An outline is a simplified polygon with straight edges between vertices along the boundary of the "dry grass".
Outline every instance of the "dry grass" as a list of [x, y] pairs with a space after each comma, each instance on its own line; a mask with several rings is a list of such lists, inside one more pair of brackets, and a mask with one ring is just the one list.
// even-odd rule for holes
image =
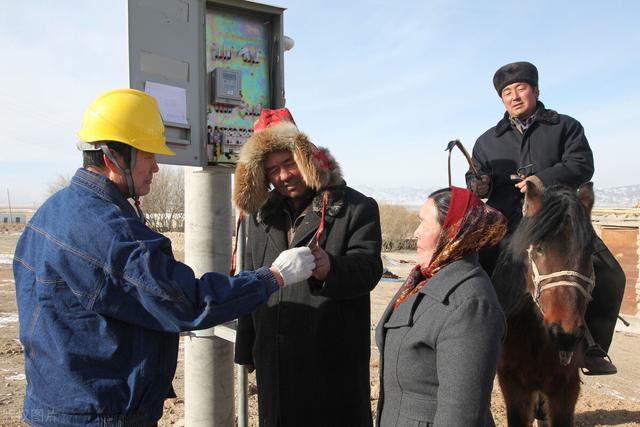
[[382, 251], [415, 250], [416, 244], [413, 234], [419, 223], [419, 219], [417, 213], [411, 211], [405, 207], [397, 205], [380, 204], [380, 211], [382, 234], [383, 241], [382, 246]]
[[146, 216], [148, 226], [158, 232], [179, 231], [184, 231], [184, 181], [182, 169], [177, 168], [163, 167], [154, 177], [150, 193], [142, 198], [142, 209]]

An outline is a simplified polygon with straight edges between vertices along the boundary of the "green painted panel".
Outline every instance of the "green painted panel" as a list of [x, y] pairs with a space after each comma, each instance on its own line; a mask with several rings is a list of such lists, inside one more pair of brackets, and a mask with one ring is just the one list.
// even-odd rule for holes
[[260, 17], [217, 10], [208, 10], [206, 16], [206, 67], [208, 76], [216, 68], [225, 68], [241, 71], [241, 103], [237, 106], [208, 104], [207, 115], [207, 123], [209, 131], [209, 145], [207, 151], [210, 163], [226, 163], [235, 164], [240, 149], [246, 140], [252, 133], [253, 124], [259, 115], [261, 108], [269, 105], [270, 93], [269, 70], [269, 54], [270, 24]]

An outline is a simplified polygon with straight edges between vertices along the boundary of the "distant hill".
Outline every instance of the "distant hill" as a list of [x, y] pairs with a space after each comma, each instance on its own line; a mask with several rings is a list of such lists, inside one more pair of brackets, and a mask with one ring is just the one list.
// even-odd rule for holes
[[438, 189], [438, 187], [419, 188], [409, 187], [379, 188], [375, 188], [364, 185], [356, 185], [354, 188], [366, 195], [374, 198], [379, 203], [385, 203], [405, 206], [409, 208], [418, 210], [420, 207], [432, 192]]
[[608, 188], [595, 190], [596, 195], [595, 204], [596, 207], [603, 207], [614, 208], [612, 207], [628, 208], [633, 207], [640, 202], [640, 184], [634, 185]]
[[[363, 193], [374, 198], [381, 203], [385, 203], [402, 205], [414, 209], [418, 209], [426, 199], [430, 193], [437, 189], [437, 187], [421, 188], [409, 187], [375, 188], [364, 185], [357, 185], [353, 187]], [[628, 186], [616, 187], [600, 189], [596, 188], [596, 194], [595, 207], [617, 208], [629, 208], [634, 206], [640, 202], [640, 184]]]

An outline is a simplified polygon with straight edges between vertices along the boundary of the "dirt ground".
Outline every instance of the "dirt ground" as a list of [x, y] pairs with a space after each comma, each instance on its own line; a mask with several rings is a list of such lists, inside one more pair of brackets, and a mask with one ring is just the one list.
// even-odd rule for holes
[[[638, 354], [640, 350], [640, 328], [634, 328], [633, 332], [623, 331], [616, 332], [610, 353], [620, 372], [615, 376], [583, 377], [582, 391], [577, 407], [576, 426], [640, 426], [640, 374]], [[22, 348], [18, 339], [18, 328], [14, 281], [11, 269], [14, 247], [22, 229], [15, 227], [11, 228], [1, 225], [0, 231], [0, 426], [21, 426], [20, 416], [25, 386]], [[178, 398], [168, 400], [165, 404], [165, 412], [159, 426], [184, 426], [184, 386], [183, 347], [181, 342], [178, 367], [174, 385]], [[372, 339], [377, 322], [390, 299], [400, 285], [401, 281], [383, 280], [372, 293]], [[384, 257], [385, 266], [392, 272], [401, 277], [405, 276], [415, 262], [413, 253], [386, 253]], [[506, 426], [504, 407], [497, 382], [494, 387], [492, 409], [497, 426]], [[371, 375], [372, 397], [372, 408], [376, 406], [378, 393], [378, 350], [372, 343]], [[250, 426], [257, 426], [257, 403], [255, 393], [255, 377], [250, 375]], [[170, 234], [178, 259], [183, 259], [181, 234]], [[637, 326], [640, 319], [632, 319]]]

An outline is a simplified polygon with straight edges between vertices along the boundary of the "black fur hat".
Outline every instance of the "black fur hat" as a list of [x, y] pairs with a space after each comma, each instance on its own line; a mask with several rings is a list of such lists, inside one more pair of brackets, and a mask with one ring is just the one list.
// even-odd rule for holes
[[538, 86], [538, 72], [536, 67], [532, 64], [525, 61], [517, 62], [504, 65], [497, 70], [493, 78], [493, 84], [499, 96], [500, 96], [503, 89], [510, 84], [518, 82], [525, 82], [530, 84], [535, 87]]

